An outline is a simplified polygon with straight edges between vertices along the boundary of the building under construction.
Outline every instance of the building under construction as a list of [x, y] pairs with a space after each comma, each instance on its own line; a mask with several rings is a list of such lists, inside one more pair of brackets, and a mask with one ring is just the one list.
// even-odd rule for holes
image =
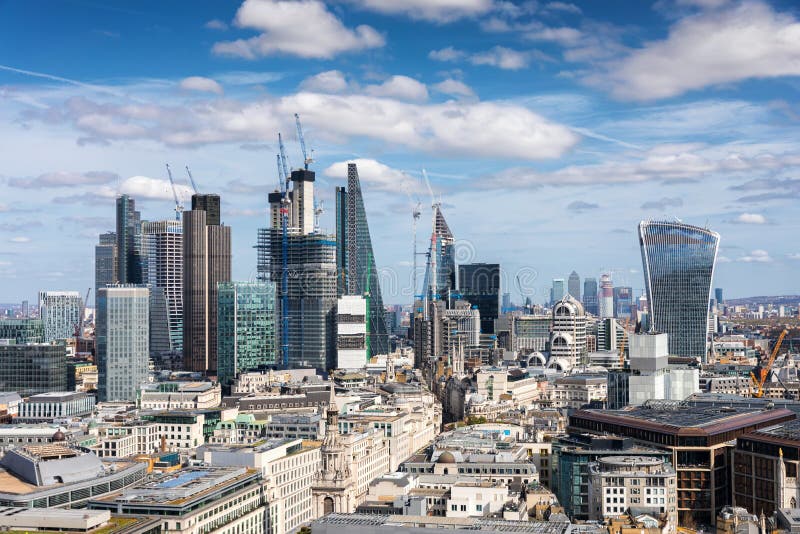
[[[283, 193], [277, 191], [269, 194], [270, 216], [270, 227], [259, 229], [257, 246], [257, 270], [259, 279], [273, 281], [276, 289], [276, 311], [278, 336], [282, 352], [286, 344], [287, 359], [282, 364], [289, 368], [315, 368], [325, 372], [335, 366], [335, 319], [337, 296], [336, 238], [317, 232], [313, 194], [315, 172], [305, 169], [291, 171], [292, 190], [287, 192], [288, 202], [282, 203]], [[284, 269], [283, 250], [282, 204], [287, 211], [286, 256], [287, 283], [285, 293], [282, 282]]]

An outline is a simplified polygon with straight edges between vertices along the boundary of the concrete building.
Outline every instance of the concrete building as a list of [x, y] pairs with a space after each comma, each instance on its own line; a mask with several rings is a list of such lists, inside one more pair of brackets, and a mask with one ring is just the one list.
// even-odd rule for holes
[[117, 285], [99, 289], [96, 334], [98, 373], [98, 395], [100, 401], [134, 401], [140, 388], [148, 379], [149, 351], [149, 290], [145, 287]]
[[95, 397], [82, 392], [48, 392], [30, 396], [25, 402], [20, 405], [18, 421], [22, 423], [52, 422], [54, 420], [61, 420], [86, 417], [92, 413], [95, 405]]
[[511, 346], [511, 350], [516, 351], [522, 354], [527, 354], [533, 352], [544, 352], [549, 350], [550, 336], [550, 332], [553, 321], [551, 315], [513, 315], [510, 319], [511, 323], [510, 328]]
[[273, 439], [249, 446], [206, 446], [198, 453], [206, 464], [217, 467], [244, 467], [259, 471], [263, 479], [263, 490], [267, 498], [268, 521], [269, 529], [265, 531], [272, 534], [285, 534], [297, 531], [302, 526], [318, 517], [314, 512], [312, 500], [312, 484], [321, 464], [320, 450], [318, 444], [305, 442], [301, 440]]
[[274, 414], [266, 425], [265, 432], [266, 437], [272, 439], [278, 438], [287, 439], [319, 440], [323, 438], [325, 434], [325, 421], [319, 413], [311, 413], [309, 414]]
[[673, 533], [677, 531], [678, 523], [676, 481], [676, 471], [662, 459], [651, 456], [607, 456], [589, 464], [589, 486], [590, 520], [605, 520], [622, 516], [632, 509], [645, 510], [657, 516], [667, 515], [667, 527], [662, 532]]
[[158, 425], [151, 422], [134, 421], [126, 423], [105, 426], [98, 429], [98, 443], [89, 449], [100, 458], [128, 458], [140, 455], [149, 455], [158, 452], [162, 444], [162, 440]]
[[549, 397], [554, 408], [573, 410], [582, 408], [594, 401], [604, 401], [607, 397], [607, 377], [598, 375], [570, 375], [556, 378], [549, 387]]
[[699, 369], [678, 365], [669, 365], [668, 334], [642, 333], [628, 336], [628, 342], [630, 361], [630, 376], [628, 380], [629, 395], [628, 404], [638, 406], [650, 399], [660, 399], [682, 401], [690, 395], [699, 391]]
[[606, 274], [601, 275], [598, 293], [598, 314], [600, 318], [605, 318], [614, 317], [613, 283], [609, 274]]
[[161, 530], [178, 534], [241, 532], [256, 534], [266, 534], [270, 532], [268, 497], [263, 487], [261, 474], [257, 470], [240, 467], [190, 467], [177, 472], [159, 476], [149, 481], [138, 484], [126, 490], [103, 497], [90, 499], [88, 507], [93, 510], [107, 510], [118, 514], [166, 517]]
[[550, 357], [548, 363], [549, 367], [557, 368], [563, 371], [568, 371], [583, 361], [587, 353], [587, 344], [586, 333], [587, 321], [583, 305], [570, 295], [567, 295], [554, 304], [552, 312], [552, 328], [550, 340]]
[[39, 318], [43, 321], [45, 342], [66, 339], [74, 337], [76, 325], [82, 325], [81, 312], [83, 308], [82, 298], [77, 291], [39, 291]]
[[142, 412], [142, 419], [156, 424], [157, 432], [169, 450], [179, 452], [185, 455], [192, 455], [199, 446], [205, 443], [204, 426], [206, 422], [205, 414], [200, 411], [186, 410]]
[[367, 302], [365, 298], [359, 295], [344, 295], [337, 300], [337, 336], [336, 340], [337, 360], [337, 369], [347, 369], [351, 370], [362, 369], [367, 363]]
[[218, 195], [194, 194], [192, 198], [192, 209], [183, 212], [183, 345], [185, 369], [197, 372], [217, 371], [217, 325], [218, 283], [231, 281], [231, 229], [221, 223], [220, 210], [220, 199]]
[[49, 343], [16, 345], [0, 345], [0, 391], [19, 393], [23, 397], [54, 391], [63, 391], [67, 389], [67, 355], [66, 346], [62, 343]]
[[350, 514], [334, 513], [312, 523], [311, 527], [314, 534], [439, 534], [443, 531], [454, 534], [473, 534], [477, 532], [516, 532], [522, 534], [564, 534], [571, 533], [600, 534], [599, 529], [590, 527], [583, 531], [572, 524], [565, 518], [554, 518], [550, 521], [514, 521], [483, 517], [465, 517], [461, 518], [401, 515]]
[[148, 384], [142, 387], [140, 394], [139, 406], [143, 410], [205, 409], [214, 408], [221, 404], [221, 388], [219, 384], [208, 381], [201, 382], [165, 382], [154, 384]]

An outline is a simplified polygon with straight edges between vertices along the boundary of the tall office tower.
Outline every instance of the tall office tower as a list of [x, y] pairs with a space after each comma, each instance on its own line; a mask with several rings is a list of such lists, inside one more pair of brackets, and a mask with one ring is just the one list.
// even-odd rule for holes
[[118, 283], [118, 267], [117, 234], [114, 232], [107, 232], [99, 236], [99, 243], [95, 247], [95, 305], [96, 307], [97, 293], [100, 288]]
[[217, 339], [218, 375], [220, 383], [226, 386], [232, 383], [239, 373], [260, 370], [276, 365], [278, 353], [276, 333], [275, 290], [272, 282], [225, 282], [219, 284], [217, 310], [219, 335]]
[[100, 401], [135, 401], [140, 387], [148, 379], [149, 347], [149, 291], [145, 286], [117, 285], [99, 289], [96, 330], [98, 375], [98, 395]]
[[[297, 170], [292, 172], [292, 183], [295, 190], [288, 192], [291, 200], [287, 210], [289, 225], [287, 233], [287, 271], [292, 274], [287, 279], [286, 309], [284, 314], [283, 267], [283, 238], [281, 215], [281, 194], [269, 194], [271, 227], [258, 229], [257, 256], [258, 280], [270, 280], [275, 284], [278, 333], [279, 363], [283, 367], [283, 318], [287, 319], [286, 337], [287, 367], [292, 368], [315, 368], [325, 372], [336, 366], [336, 333], [335, 329], [337, 294], [337, 241], [334, 237], [313, 231], [313, 221], [309, 233], [304, 234], [301, 227], [291, 227], [292, 220], [303, 220], [303, 227], [308, 231], [307, 216], [294, 217], [292, 211], [313, 205], [313, 171]], [[302, 188], [303, 202], [294, 200]]]
[[431, 241], [428, 254], [429, 260], [426, 268], [424, 286], [426, 290], [426, 297], [432, 300], [442, 300], [449, 301], [450, 292], [456, 290], [456, 271], [454, 246], [455, 240], [441, 211], [441, 206], [437, 203], [433, 208], [433, 217]]
[[[163, 293], [167, 313], [165, 326], [151, 321], [151, 332], [159, 332], [165, 327], [168, 332], [168, 344], [167, 351], [183, 351], [183, 238], [181, 221], [165, 220], [166, 221], [143, 222], [142, 227], [142, 246], [144, 254], [146, 278], [144, 282], [154, 289], [153, 294]], [[151, 345], [151, 352], [157, 348]]]
[[215, 372], [217, 368], [217, 288], [219, 283], [231, 280], [231, 228], [221, 224], [220, 211], [220, 199], [218, 195], [203, 195], [197, 194], [192, 197], [192, 210], [183, 212], [183, 343], [184, 365], [187, 370], [198, 372]]
[[716, 232], [677, 221], [642, 221], [639, 225], [639, 235], [646, 289], [651, 319], [651, 330], [669, 334], [669, 354], [677, 356], [701, 358], [705, 362], [707, 351], [707, 328], [710, 296], [714, 267], [720, 236]]
[[21, 318], [28, 318], [29, 314], [29, 301], [27, 300], [23, 300], [21, 304]]
[[362, 370], [368, 361], [366, 340], [367, 334], [367, 301], [362, 295], [343, 295], [337, 301], [337, 338], [336, 342], [337, 356], [336, 369], [355, 369]]
[[581, 295], [580, 278], [577, 272], [573, 270], [569, 276], [568, 281], [568, 293], [576, 299], [576, 300], [581, 301]]
[[500, 271], [500, 264], [475, 263], [458, 265], [458, 274], [459, 290], [463, 298], [478, 309], [480, 313], [480, 332], [486, 334], [495, 334], [495, 321], [499, 315]]
[[718, 306], [724, 303], [723, 294], [723, 288], [715, 288], [715, 298], [717, 302]]
[[633, 291], [631, 287], [621, 286], [613, 287], [614, 317], [621, 319], [630, 319], [632, 315], [633, 297]]
[[[348, 182], [347, 189], [337, 188], [336, 234], [337, 269], [343, 269], [337, 276], [337, 289], [344, 289], [343, 294], [366, 297], [367, 307], [367, 334], [366, 343], [368, 357], [389, 352], [388, 333], [379, 279], [363, 200], [357, 166], [351, 162], [348, 166]], [[295, 182], [295, 188], [299, 184], [304, 187], [313, 181], [305, 181]], [[309, 170], [302, 173], [314, 175]], [[295, 192], [295, 198], [302, 196]]]
[[291, 171], [292, 191], [291, 199], [290, 222], [290, 226], [302, 235], [310, 234], [314, 232], [314, 213], [315, 209], [314, 202], [314, 189], [315, 173], [306, 169], [299, 169]]
[[555, 304], [561, 300], [567, 293], [567, 290], [565, 280], [562, 278], [552, 279], [551, 298], [551, 303]]
[[169, 326], [169, 317], [167, 300], [164, 288], [156, 287], [150, 287], [149, 300], [149, 345], [150, 355], [156, 365], [160, 369], [169, 369], [165, 362], [171, 361], [170, 354], [172, 350]]
[[587, 278], [584, 280], [583, 293], [583, 297], [582, 301], [586, 312], [587, 313], [597, 316], [599, 314], [598, 303], [598, 287], [596, 278]]
[[117, 250], [117, 277], [119, 282], [125, 284], [138, 284], [143, 283], [141, 249], [141, 221], [140, 214], [135, 208], [135, 200], [127, 195], [122, 195], [116, 198], [116, 228]]
[[49, 342], [54, 340], [72, 338], [74, 335], [76, 324], [82, 322], [81, 312], [83, 307], [82, 298], [77, 291], [39, 291], [39, 316], [44, 325], [44, 341]]
[[614, 317], [614, 311], [613, 284], [610, 275], [606, 274], [601, 275], [598, 296], [598, 315], [602, 318]]
[[586, 335], [587, 321], [583, 305], [570, 295], [564, 295], [562, 299], [555, 303], [552, 310], [552, 327], [550, 341], [550, 359], [547, 365], [567, 371], [583, 361], [587, 353], [587, 340]]
[[501, 313], [506, 313], [510, 311], [512, 306], [511, 297], [511, 293], [503, 293], [502, 296]]

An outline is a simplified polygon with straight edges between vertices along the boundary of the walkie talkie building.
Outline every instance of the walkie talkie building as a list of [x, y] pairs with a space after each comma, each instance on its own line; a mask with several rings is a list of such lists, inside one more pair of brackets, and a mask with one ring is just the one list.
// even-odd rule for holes
[[713, 274], [720, 236], [716, 232], [677, 221], [642, 221], [639, 225], [639, 235], [647, 297], [652, 318], [650, 329], [669, 334], [669, 354], [677, 356], [701, 358], [704, 362], [707, 352], [708, 311]]

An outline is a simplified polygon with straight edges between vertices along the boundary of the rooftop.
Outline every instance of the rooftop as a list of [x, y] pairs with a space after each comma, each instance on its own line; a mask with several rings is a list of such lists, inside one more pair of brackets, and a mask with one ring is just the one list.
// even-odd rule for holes
[[371, 514], [350, 514], [332, 513], [318, 520], [313, 524], [349, 527], [384, 527], [401, 529], [416, 528], [475, 530], [502, 532], [513, 532], [537, 534], [561, 534], [568, 530], [570, 525], [568, 521], [561, 522], [551, 521], [547, 522], [539, 521], [514, 521], [496, 520], [481, 518], [455, 518], [428, 516], [383, 515]]
[[800, 447], [800, 420], [796, 419], [782, 424], [769, 427], [754, 431], [745, 435], [744, 437], [755, 439], [764, 438], [769, 441], [774, 441], [789, 445]]

